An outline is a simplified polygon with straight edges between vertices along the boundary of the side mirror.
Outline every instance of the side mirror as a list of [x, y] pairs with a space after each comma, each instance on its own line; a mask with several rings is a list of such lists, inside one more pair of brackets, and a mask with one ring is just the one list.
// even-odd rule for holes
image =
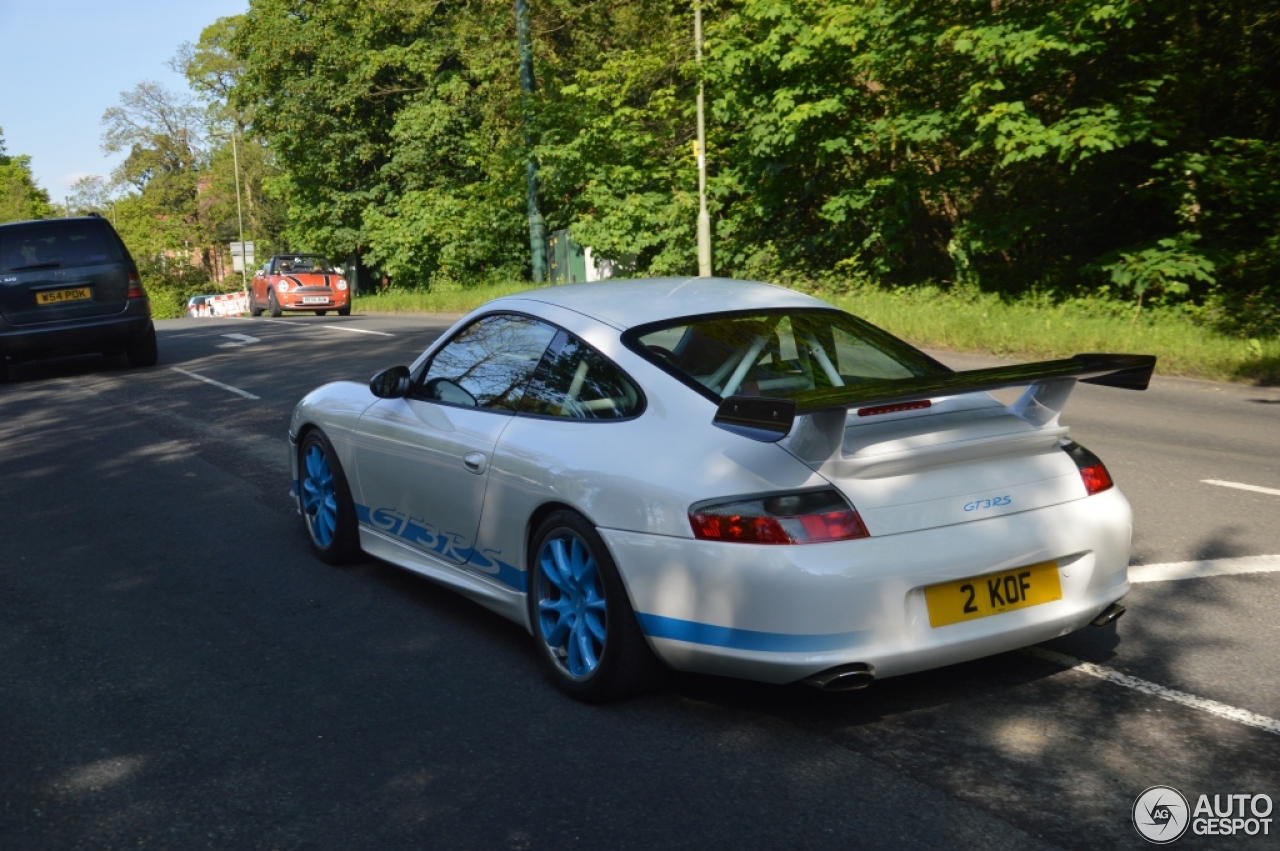
[[410, 382], [410, 369], [406, 366], [396, 366], [377, 373], [369, 382], [370, 391], [378, 398], [401, 398], [407, 394]]

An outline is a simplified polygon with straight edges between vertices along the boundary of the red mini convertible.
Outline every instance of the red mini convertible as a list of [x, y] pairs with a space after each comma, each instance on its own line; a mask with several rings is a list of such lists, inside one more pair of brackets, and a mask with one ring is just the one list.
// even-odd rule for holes
[[259, 316], [265, 311], [276, 318], [286, 311], [297, 312], [304, 311], [324, 315], [331, 309], [343, 316], [349, 315], [351, 308], [348, 284], [341, 270], [337, 269], [322, 255], [308, 254], [274, 255], [254, 274], [249, 291], [249, 311], [252, 316]]

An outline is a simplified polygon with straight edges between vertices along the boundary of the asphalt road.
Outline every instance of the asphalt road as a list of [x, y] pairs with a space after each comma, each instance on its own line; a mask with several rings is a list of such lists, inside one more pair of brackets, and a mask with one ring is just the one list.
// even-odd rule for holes
[[[652, 696], [598, 708], [567, 701], [545, 681], [521, 629], [422, 579], [374, 561], [342, 571], [313, 559], [289, 498], [284, 436], [291, 407], [309, 389], [332, 378], [366, 379], [379, 368], [409, 361], [449, 324], [447, 318], [358, 316], [160, 321], [161, 365], [140, 371], [90, 356], [18, 366], [0, 390], [0, 770], [0, 848], [540, 849], [545, 848], [1140, 848], [1129, 810], [1143, 789], [1165, 783], [1187, 796], [1265, 793], [1280, 803], [1280, 735], [1256, 721], [1280, 718], [1280, 571], [1136, 583], [1116, 627], [1083, 631], [1043, 645], [1055, 658], [1020, 652], [894, 680], [846, 696], [684, 675]], [[1135, 565], [1280, 555], [1280, 484], [1280, 390], [1161, 379], [1145, 394], [1081, 386], [1063, 415], [1078, 439], [1102, 457], [1136, 509]], [[1183, 836], [1177, 847], [1280, 848], [1278, 808], [1267, 836]], [[984, 365], [983, 359], [943, 356], [957, 367]]]

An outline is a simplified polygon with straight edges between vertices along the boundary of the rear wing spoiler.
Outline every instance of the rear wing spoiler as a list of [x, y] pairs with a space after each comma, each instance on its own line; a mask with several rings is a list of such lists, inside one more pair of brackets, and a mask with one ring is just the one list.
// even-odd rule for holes
[[1009, 411], [1040, 427], [1055, 422], [1076, 381], [1133, 390], [1147, 389], [1156, 363], [1156, 356], [1119, 354], [1077, 354], [1071, 358], [958, 372], [946, 375], [907, 379], [870, 381], [848, 386], [808, 391], [792, 399], [739, 396], [730, 396], [720, 403], [712, 423], [721, 428], [763, 442], [776, 442], [789, 435], [797, 417], [835, 409], [901, 404], [930, 399], [1028, 385], [1028, 389]]

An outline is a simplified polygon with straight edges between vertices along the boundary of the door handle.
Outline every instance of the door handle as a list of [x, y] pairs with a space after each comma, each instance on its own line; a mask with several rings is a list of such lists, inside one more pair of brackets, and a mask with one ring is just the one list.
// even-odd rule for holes
[[483, 453], [477, 452], [473, 452], [463, 456], [463, 461], [464, 465], [468, 471], [478, 474], [483, 474], [486, 464], [486, 457]]

